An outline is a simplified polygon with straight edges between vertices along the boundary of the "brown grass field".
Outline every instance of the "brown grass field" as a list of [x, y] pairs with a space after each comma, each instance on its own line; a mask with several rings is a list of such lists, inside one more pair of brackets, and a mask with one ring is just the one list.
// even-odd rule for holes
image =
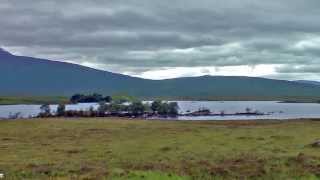
[[148, 179], [152, 180], [163, 179], [268, 179], [320, 179], [320, 148], [309, 145], [320, 138], [320, 121], [314, 120], [271, 121], [163, 121], [139, 120], [112, 118], [97, 118], [67, 119], [61, 118], [59, 119], [5, 120], [0, 120], [0, 173], [4, 174], [6, 179]]

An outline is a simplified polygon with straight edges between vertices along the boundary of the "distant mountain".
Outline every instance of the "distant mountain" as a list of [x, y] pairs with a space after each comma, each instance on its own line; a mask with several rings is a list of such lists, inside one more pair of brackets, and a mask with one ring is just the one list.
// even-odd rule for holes
[[296, 81], [294, 81], [300, 83], [309, 84], [313, 85], [320, 86], [320, 82], [316, 81], [300, 80]]
[[23, 95], [34, 96], [69, 95], [76, 93], [90, 93], [95, 92], [110, 95], [117, 93], [125, 93], [131, 95], [142, 97], [174, 97], [191, 98], [226, 97], [301, 97], [320, 97], [320, 87], [304, 83], [260, 78], [248, 77], [209, 76], [180, 78], [164, 80], [148, 80], [94, 69], [74, 64], [22, 56], [16, 56], [0, 49], [0, 95]]
[[143, 84], [146, 80], [113, 73], [94, 69], [78, 65], [68, 63], [21, 56], [14, 56], [3, 50], [0, 50], [0, 82], [1, 86], [0, 90], [0, 94], [5, 95], [69, 95], [78, 92], [88, 93], [93, 91], [111, 93], [121, 92], [123, 90], [134, 94], [137, 90], [134, 85], [137, 84]]

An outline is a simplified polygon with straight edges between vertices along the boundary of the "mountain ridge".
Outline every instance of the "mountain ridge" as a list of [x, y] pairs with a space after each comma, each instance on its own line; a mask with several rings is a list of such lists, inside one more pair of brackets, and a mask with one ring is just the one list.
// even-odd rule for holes
[[320, 86], [320, 82], [318, 81], [303, 80], [302, 80], [299, 80], [295, 81], [295, 82], [307, 84], [318, 86]]
[[109, 95], [121, 93], [141, 97], [197, 97], [201, 98], [218, 96], [231, 97], [246, 96], [244, 97], [255, 96], [267, 96], [278, 97], [286, 96], [293, 97], [298, 96], [309, 97], [313, 96], [320, 97], [320, 88], [309, 84], [290, 81], [269, 79], [257, 77], [235, 76], [214, 76], [184, 77], [172, 79], [160, 80], [152, 80], [139, 78], [95, 69], [75, 64], [57, 61], [21, 56], [15, 56], [4, 50], [0, 50], [0, 83], [2, 87], [0, 87], [0, 95], [36, 95], [47, 96], [56, 95], [69, 96], [75, 93], [91, 93], [95, 92]]

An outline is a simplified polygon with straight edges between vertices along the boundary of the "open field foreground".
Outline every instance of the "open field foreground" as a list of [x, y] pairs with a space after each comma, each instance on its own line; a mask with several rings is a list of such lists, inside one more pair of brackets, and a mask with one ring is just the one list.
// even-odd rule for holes
[[4, 121], [0, 121], [0, 173], [4, 173], [6, 179], [150, 179], [154, 180], [161, 179], [298, 179], [320, 179], [320, 148], [309, 145], [320, 138], [320, 121], [311, 120], [297, 121], [271, 121], [207, 122], [149, 121], [141, 120], [109, 119], [55, 119]]

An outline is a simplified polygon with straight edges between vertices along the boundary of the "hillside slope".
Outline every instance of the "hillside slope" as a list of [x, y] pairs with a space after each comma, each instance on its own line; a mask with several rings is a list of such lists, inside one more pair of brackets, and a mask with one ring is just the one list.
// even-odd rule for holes
[[316, 81], [300, 80], [294, 82], [297, 82], [306, 84], [317, 85], [315, 86], [320, 86], [320, 82]]
[[131, 95], [143, 97], [193, 97], [198, 98], [215, 97], [219, 96], [228, 97], [302, 97], [320, 97], [320, 87], [304, 83], [249, 77], [206, 76], [198, 77], [191, 77], [162, 80], [148, 80], [94, 69], [78, 65], [67, 63], [34, 58], [21, 56], [15, 56], [5, 51], [0, 49], [0, 95], [10, 95], [47, 96], [58, 95], [62, 96], [69, 95], [76, 93], [90, 93], [95, 92], [105, 94], [125, 93]]
[[0, 49], [0, 83], [1, 85], [0, 94], [11, 95], [68, 95], [77, 92], [88, 93], [93, 91], [98, 92], [116, 93], [122, 90], [131, 93], [135, 93], [136, 89], [134, 84], [140, 84], [147, 80], [141, 79], [99, 70], [73, 64], [47, 60], [20, 56], [14, 56]]

